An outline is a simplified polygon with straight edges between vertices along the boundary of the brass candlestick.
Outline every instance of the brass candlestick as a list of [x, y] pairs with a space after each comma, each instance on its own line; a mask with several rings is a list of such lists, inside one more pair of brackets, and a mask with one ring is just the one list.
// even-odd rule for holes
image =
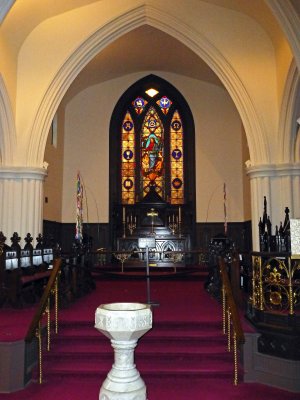
[[178, 226], [177, 217], [176, 219], [174, 213], [172, 216], [172, 219], [169, 215], [169, 225], [168, 223], [169, 228], [174, 236], [175, 232], [176, 233]]
[[178, 233], [180, 239], [181, 237], [181, 224], [182, 220], [181, 213], [181, 206], [179, 206], [178, 213]]
[[125, 253], [119, 252], [121, 253], [113, 253], [113, 254], [117, 259], [118, 260], [120, 261], [122, 266], [121, 268], [122, 274], [124, 271], [124, 263], [131, 255], [131, 253], [129, 252], [123, 252]]
[[122, 215], [123, 231], [123, 238], [127, 237], [126, 236], [126, 213], [125, 208], [123, 205]]
[[133, 232], [136, 228], [136, 215], [133, 219], [132, 213], [129, 219], [128, 217], [127, 226], [129, 230], [131, 235], [133, 234]]

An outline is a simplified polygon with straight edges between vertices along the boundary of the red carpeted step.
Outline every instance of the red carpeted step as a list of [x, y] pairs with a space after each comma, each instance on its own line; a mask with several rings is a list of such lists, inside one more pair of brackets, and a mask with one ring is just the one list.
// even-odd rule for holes
[[[224, 359], [220, 357], [213, 359], [210, 357], [199, 357], [199, 355], [170, 354], [166, 354], [162, 357], [158, 358], [156, 354], [142, 354], [136, 356], [136, 365], [142, 376], [155, 376], [184, 374], [188, 376], [194, 375], [201, 377], [223, 377], [232, 375], [232, 361], [229, 357]], [[47, 372], [47, 376], [55, 375], [64, 376], [62, 375], [73, 376], [92, 375], [101, 377], [105, 376], [111, 368], [113, 361], [113, 355], [108, 354], [102, 354], [100, 359], [97, 355], [89, 355], [88, 359], [83, 353], [80, 357], [71, 355], [53, 359], [52, 357], [45, 365], [45, 369]]]
[[[227, 352], [227, 339], [222, 332], [222, 320], [221, 307], [204, 292], [201, 282], [192, 280], [182, 282], [178, 281], [164, 282], [158, 281], [152, 282], [151, 291], [152, 298], [158, 301], [159, 307], [153, 307], [153, 328], [139, 340], [135, 353], [135, 362], [144, 380], [163, 385], [163, 379], [202, 380], [217, 378], [231, 381], [233, 376], [233, 354]], [[46, 379], [71, 378], [98, 378], [100, 382], [104, 380], [112, 366], [114, 359], [113, 349], [108, 338], [94, 328], [94, 319], [95, 311], [99, 304], [114, 301], [137, 301], [144, 296], [145, 287], [144, 282], [133, 281], [125, 284], [121, 281], [102, 281], [97, 283], [99, 290], [98, 295], [92, 294], [87, 298], [87, 303], [79, 305], [73, 313], [67, 310], [62, 312], [62, 322], [59, 327], [59, 334], [52, 337], [52, 345], [51, 352], [45, 357], [44, 368]]]
[[[142, 376], [161, 376], [182, 375], [209, 378], [215, 376], [226, 378], [232, 376], [233, 363], [232, 354], [226, 353], [226, 338], [221, 334], [219, 323], [208, 321], [201, 323], [197, 321], [190, 321], [183, 324], [178, 321], [160, 321], [139, 341], [135, 354], [135, 361]], [[62, 325], [60, 329], [60, 335], [53, 339], [52, 348], [44, 367], [47, 372], [47, 376], [98, 376], [103, 379], [111, 368], [113, 361], [113, 350], [110, 345], [110, 340], [94, 328], [91, 323], [73, 324], [69, 322]]]

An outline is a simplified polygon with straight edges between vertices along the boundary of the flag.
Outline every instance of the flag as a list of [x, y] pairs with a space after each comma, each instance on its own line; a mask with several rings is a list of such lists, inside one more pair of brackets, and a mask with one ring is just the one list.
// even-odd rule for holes
[[79, 171], [77, 175], [76, 197], [76, 228], [75, 239], [77, 239], [81, 244], [83, 236], [82, 233], [83, 213], [82, 205], [83, 203], [83, 187], [81, 183], [81, 179]]
[[226, 236], [227, 233], [227, 217], [226, 200], [227, 200], [226, 197], [226, 184], [225, 182], [223, 187], [224, 203], [224, 232]]

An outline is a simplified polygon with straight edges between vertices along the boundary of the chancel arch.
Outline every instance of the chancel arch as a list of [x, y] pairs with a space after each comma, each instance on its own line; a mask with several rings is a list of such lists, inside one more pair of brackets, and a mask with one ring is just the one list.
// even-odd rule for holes
[[[46, 64], [47, 60], [39, 60], [43, 65], [44, 75], [35, 93], [34, 101], [24, 105], [23, 98], [26, 98], [26, 88], [36, 84], [31, 64], [29, 69], [28, 56], [35, 49], [40, 49], [45, 45], [40, 39], [39, 33], [47, 31], [51, 37], [51, 24], [45, 19], [26, 39], [20, 52], [18, 73], [23, 82], [18, 93], [19, 113], [17, 120], [18, 134], [24, 134], [29, 140], [29, 149], [26, 148], [26, 165], [42, 168], [46, 141], [52, 119], [64, 95], [77, 76], [94, 57], [120, 37], [129, 32], [146, 25], [162, 31], [181, 43], [191, 50], [211, 68], [219, 78], [235, 104], [241, 118], [246, 133], [252, 165], [269, 162], [270, 156], [265, 127], [270, 125], [261, 122], [264, 115], [259, 106], [263, 101], [260, 93], [249, 90], [249, 82], [244, 81], [243, 71], [238, 70], [233, 58], [229, 63], [225, 47], [230, 44], [214, 42], [215, 35], [209, 36], [209, 32], [200, 32], [199, 27], [199, 21], [192, 21], [187, 25], [186, 21], [177, 18], [176, 13], [163, 4], [152, 5], [143, 4], [126, 10], [118, 9], [118, 15], [113, 15], [108, 19], [102, 19], [101, 26], [94, 21], [94, 26], [86, 24], [79, 25], [82, 32], [74, 34], [63, 53], [55, 52], [55, 63]], [[53, 17], [50, 22], [57, 22], [62, 28], [62, 20], [57, 17]], [[25, 120], [27, 128], [22, 131], [24, 125], [19, 122]], [[203, 13], [202, 20], [204, 30], [205, 18]], [[252, 21], [247, 18], [247, 24], [251, 25]], [[20, 147], [15, 153], [22, 154]], [[55, 46], [54, 37], [50, 45]], [[223, 29], [220, 25], [215, 29]]]
[[181, 42], [193, 51], [210, 66], [225, 86], [236, 105], [243, 123], [248, 141], [250, 156], [253, 164], [262, 160], [267, 161], [269, 157], [263, 126], [254, 106], [254, 101], [249, 94], [239, 76], [232, 65], [223, 57], [222, 52], [205, 37], [191, 27], [187, 29], [186, 25], [174, 17], [170, 20], [170, 15], [163, 10], [143, 5], [129, 11], [125, 14], [108, 22], [99, 28], [76, 47], [59, 69], [54, 74], [54, 78], [49, 84], [43, 96], [33, 121], [28, 164], [42, 165], [45, 144], [52, 118], [63, 96], [80, 71], [103, 49], [119, 37], [128, 32], [146, 24], [162, 30]]

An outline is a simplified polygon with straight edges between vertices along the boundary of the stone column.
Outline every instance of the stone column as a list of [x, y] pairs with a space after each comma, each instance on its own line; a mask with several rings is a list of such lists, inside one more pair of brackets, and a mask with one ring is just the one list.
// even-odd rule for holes
[[0, 167], [0, 212], [1, 230], [8, 239], [14, 232], [18, 232], [22, 239], [23, 239], [29, 231], [34, 238], [40, 233], [42, 233], [43, 205], [43, 182], [47, 173], [45, 169], [41, 168], [17, 167]]
[[263, 216], [264, 196], [266, 196], [268, 209], [267, 210], [269, 216], [272, 223], [272, 234], [275, 234], [275, 225], [279, 226], [281, 221], [283, 222], [285, 217], [285, 207], [290, 208], [290, 218], [300, 218], [300, 163], [293, 164], [275, 164], [256, 166], [247, 168], [247, 173], [250, 177], [251, 193], [251, 209], [253, 250], [259, 251], [259, 239], [258, 228], [259, 218]]

